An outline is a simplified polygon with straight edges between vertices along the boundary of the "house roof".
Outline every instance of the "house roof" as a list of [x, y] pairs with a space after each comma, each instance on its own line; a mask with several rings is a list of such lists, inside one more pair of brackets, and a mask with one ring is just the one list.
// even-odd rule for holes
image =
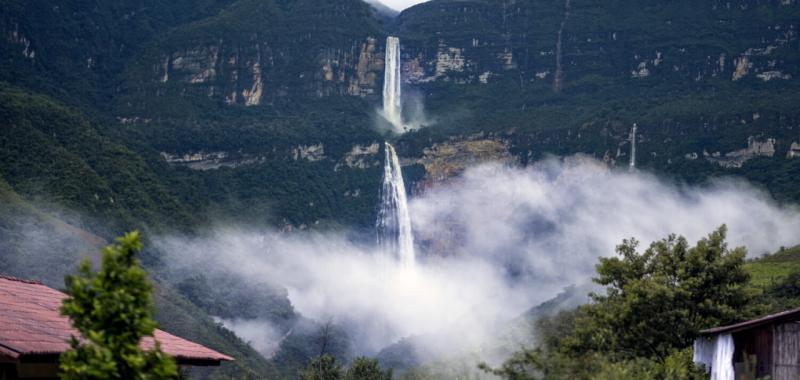
[[765, 316], [755, 319], [731, 325], [718, 327], [700, 331], [700, 335], [715, 335], [725, 333], [733, 333], [751, 329], [769, 324], [790, 321], [796, 321], [800, 320], [800, 308]]
[[[66, 294], [51, 288], [37, 281], [24, 280], [0, 275], [0, 355], [16, 359], [28, 355], [57, 355], [69, 349], [69, 340], [71, 336], [79, 337], [80, 333], [72, 327], [68, 318], [61, 315], [59, 309]], [[233, 358], [198, 344], [156, 329], [153, 337], [144, 337], [140, 345], [144, 349], [153, 349], [154, 339], [160, 343], [162, 351], [176, 358], [179, 363], [217, 364], [221, 361], [231, 361]]]

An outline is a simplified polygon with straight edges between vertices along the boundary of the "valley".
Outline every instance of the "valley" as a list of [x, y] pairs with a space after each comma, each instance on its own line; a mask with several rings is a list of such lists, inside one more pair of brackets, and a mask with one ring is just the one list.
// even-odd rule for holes
[[[552, 329], [564, 328], [579, 305], [591, 302], [588, 293], [604, 289], [591, 281], [603, 258], [612, 256], [622, 239], [637, 238], [643, 247], [677, 233], [693, 244], [724, 224], [731, 247], [746, 246], [747, 289], [765, 294], [764, 302], [747, 303], [741, 314], [711, 319], [719, 323], [800, 305], [796, 285], [800, 190], [800, 4], [794, 0], [679, 1], [521, 0], [431, 0], [397, 12], [377, 3], [358, 0], [239, 0], [83, 2], [0, 0], [0, 274], [37, 279], [58, 290], [79, 261], [127, 231], [140, 230], [145, 238], [142, 261], [155, 284], [156, 318], [161, 327], [237, 358], [219, 368], [192, 369], [192, 378], [297, 378], [313, 359], [329, 354], [346, 365], [361, 356], [374, 357], [399, 378], [495, 378], [503, 373], [477, 369], [480, 362], [496, 369], [521, 346], [544, 345]], [[581, 331], [557, 331], [560, 354]]]

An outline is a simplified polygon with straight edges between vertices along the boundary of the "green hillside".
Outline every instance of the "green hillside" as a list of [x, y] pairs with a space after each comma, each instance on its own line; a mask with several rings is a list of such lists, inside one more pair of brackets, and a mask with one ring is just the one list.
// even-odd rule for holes
[[3, 164], [0, 168], [0, 174], [17, 193], [29, 199], [51, 202], [85, 214], [99, 234], [107, 234], [147, 223], [156, 226], [160, 223], [183, 226], [196, 222], [197, 215], [192, 215], [180, 204], [180, 200], [156, 174], [158, 170], [122, 144], [102, 134], [94, 123], [78, 110], [67, 107], [48, 97], [35, 94], [0, 83], [0, 140], [4, 144], [0, 154]]
[[[81, 227], [78, 218], [63, 214], [53, 214], [56, 210], [50, 211], [37, 208], [12, 191], [9, 185], [0, 179], [0, 240], [4, 242], [0, 247], [0, 273], [22, 278], [39, 280], [52, 287], [59, 289], [64, 287], [64, 275], [75, 270], [81, 257], [97, 257], [100, 248], [106, 244], [104, 240]], [[232, 333], [215, 322], [203, 311], [177, 292], [165, 281], [156, 282], [155, 304], [157, 309], [156, 319], [162, 329], [200, 343], [236, 358], [235, 362], [223, 364], [220, 368], [196, 369], [192, 374], [198, 378], [275, 378], [276, 368], [250, 346]]]
[[773, 254], [751, 261], [746, 266], [752, 276], [752, 283], [757, 286], [766, 287], [779, 283], [787, 279], [790, 275], [800, 273], [800, 246], [783, 249]]

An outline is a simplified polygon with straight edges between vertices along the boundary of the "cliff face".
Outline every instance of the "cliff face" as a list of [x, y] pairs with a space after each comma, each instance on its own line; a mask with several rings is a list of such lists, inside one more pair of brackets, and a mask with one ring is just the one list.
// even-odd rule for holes
[[442, 79], [462, 83], [481, 83], [504, 77], [516, 81], [522, 86], [536, 82], [545, 82], [557, 92], [575, 83], [601, 79], [636, 81], [641, 80], [696, 82], [711, 78], [739, 81], [745, 80], [772, 81], [790, 80], [798, 75], [797, 41], [800, 24], [800, 7], [795, 0], [675, 1], [650, 0], [637, 2], [580, 0], [547, 0], [456, 1], [440, 0], [421, 4], [402, 13], [399, 18], [399, 33], [404, 42], [407, 79], [410, 83]]
[[[399, 15], [390, 29], [381, 24], [386, 16], [360, 0], [314, 1], [241, 0], [205, 1], [196, 4], [182, 1], [169, 5], [100, 4], [91, 16], [80, 6], [23, 2], [10, 7], [0, 20], [3, 38], [0, 48], [10, 60], [2, 62], [6, 79], [13, 82], [39, 75], [65, 80], [84, 90], [91, 83], [133, 105], [154, 97], [203, 96], [221, 103], [251, 106], [273, 103], [287, 97], [325, 97], [339, 94], [377, 99], [382, 85], [385, 35], [396, 34], [402, 38], [404, 80], [413, 86], [437, 82], [484, 84], [506, 80], [521, 86], [544, 86], [558, 92], [588, 85], [602, 86], [612, 82], [630, 83], [698, 83], [721, 80], [732, 82], [784, 82], [797, 80], [800, 60], [797, 51], [800, 8], [796, 0], [680, 1], [603, 2], [598, 0], [435, 0], [410, 8]], [[44, 23], [87, 25], [74, 31], [74, 38], [60, 38]], [[113, 73], [124, 72], [121, 82]]]
[[98, 104], [114, 95], [122, 72], [141, 54], [145, 45], [176, 27], [209, 17], [231, 4], [235, 0], [179, 0], [164, 2], [159, 0], [123, 1], [95, 1], [67, 2], [55, 0], [29, 1], [5, 0], [0, 3], [0, 57], [0, 80], [52, 94], [70, 93], [65, 99], [73, 101], [80, 100]]
[[[228, 104], [239, 104], [247, 106], [256, 106], [273, 101], [277, 98], [287, 96], [294, 90], [284, 80], [291, 76], [306, 80], [300, 83], [300, 95], [320, 97], [335, 95], [370, 96], [380, 93], [380, 77], [383, 71], [383, 55], [375, 37], [367, 36], [361, 40], [343, 41], [351, 46], [323, 48], [306, 58], [317, 64], [307, 71], [293, 72], [290, 65], [279, 62], [288, 59], [286, 49], [271, 46], [268, 41], [260, 41], [258, 35], [253, 34], [251, 43], [245, 45], [220, 39], [214, 42], [164, 52], [160, 60], [162, 64], [153, 68], [152, 81], [156, 95], [166, 96], [170, 88], [178, 88], [182, 94], [192, 93], [210, 98]], [[160, 84], [154, 84], [157, 77]]]
[[383, 64], [382, 34], [374, 10], [360, 0], [342, 0], [331, 2], [298, 0], [279, 4], [268, 1], [239, 1], [216, 16], [181, 27], [149, 47], [149, 53], [138, 60], [130, 70], [123, 97], [138, 99], [143, 97], [180, 98], [193, 97], [208, 98], [214, 102], [231, 105], [257, 106], [274, 103], [284, 98], [318, 98], [335, 95], [345, 95], [365, 97], [380, 93]]

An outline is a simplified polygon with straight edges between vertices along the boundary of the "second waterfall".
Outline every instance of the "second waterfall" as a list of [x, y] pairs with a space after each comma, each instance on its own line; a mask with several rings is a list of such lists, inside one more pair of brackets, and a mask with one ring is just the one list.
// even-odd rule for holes
[[381, 191], [381, 202], [377, 222], [378, 243], [386, 253], [391, 254], [398, 258], [403, 266], [409, 268], [414, 266], [415, 260], [414, 242], [406, 191], [398, 156], [393, 146], [387, 142], [385, 146], [385, 155], [384, 176]]
[[404, 127], [402, 119], [401, 80], [400, 49], [400, 40], [396, 37], [388, 36], [386, 43], [385, 72], [383, 94], [383, 112], [384, 116], [392, 125], [398, 133], [404, 132]]

